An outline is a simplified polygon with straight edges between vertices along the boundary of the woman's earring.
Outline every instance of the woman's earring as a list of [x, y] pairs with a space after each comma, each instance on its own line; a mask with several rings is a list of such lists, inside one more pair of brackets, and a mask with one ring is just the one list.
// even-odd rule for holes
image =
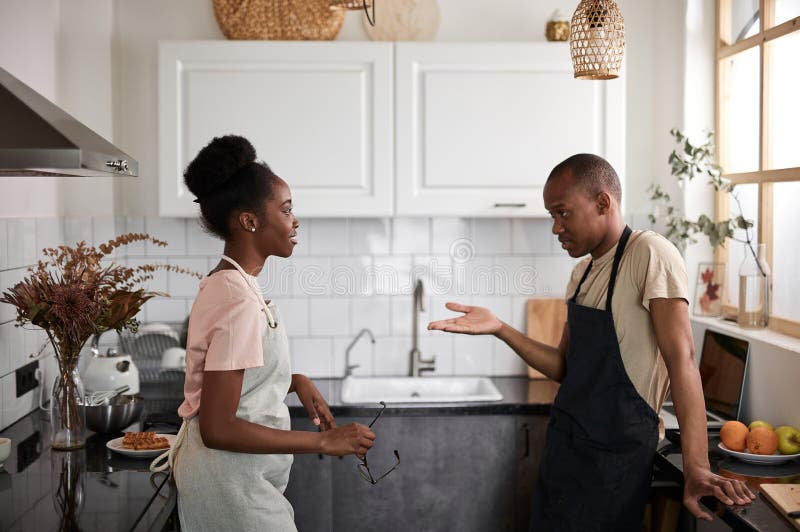
[[255, 227], [251, 227], [250, 230], [251, 232], [255, 232], [256, 230], [256, 228]]

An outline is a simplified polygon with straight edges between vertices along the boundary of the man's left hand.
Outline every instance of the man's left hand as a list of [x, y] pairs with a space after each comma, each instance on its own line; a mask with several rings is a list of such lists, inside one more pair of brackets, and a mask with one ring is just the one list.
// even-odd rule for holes
[[742, 480], [726, 478], [715, 474], [706, 468], [697, 468], [684, 472], [685, 483], [683, 503], [696, 518], [707, 520], [711, 520], [712, 516], [701, 508], [699, 500], [705, 496], [713, 496], [726, 505], [745, 505], [750, 503], [757, 497]]

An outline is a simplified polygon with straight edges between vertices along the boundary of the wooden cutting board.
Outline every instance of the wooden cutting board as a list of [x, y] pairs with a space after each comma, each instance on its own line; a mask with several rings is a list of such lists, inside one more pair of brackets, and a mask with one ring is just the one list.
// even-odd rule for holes
[[760, 484], [760, 492], [775, 506], [784, 517], [792, 523], [797, 530], [800, 530], [800, 518], [794, 519], [788, 517], [787, 513], [795, 511], [800, 511], [800, 484]]
[[[528, 300], [526, 304], [526, 335], [535, 340], [551, 346], [558, 346], [560, 342], [567, 315], [567, 308], [566, 301], [562, 298], [538, 298]], [[545, 379], [545, 376], [533, 368], [529, 368], [529, 378], [536, 379]]]

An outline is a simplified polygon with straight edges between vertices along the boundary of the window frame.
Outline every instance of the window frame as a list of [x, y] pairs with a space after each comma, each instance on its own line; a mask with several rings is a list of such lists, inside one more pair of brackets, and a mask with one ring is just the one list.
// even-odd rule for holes
[[[776, 0], [759, 0], [759, 30], [757, 34], [732, 44], [725, 43], [725, 36], [731, 35], [731, 0], [716, 0], [716, 9], [715, 110], [715, 121], [717, 157], [720, 163], [726, 160], [726, 118], [723, 105], [725, 91], [727, 87], [727, 69], [724, 62], [730, 57], [753, 48], [758, 48], [760, 57], [760, 84], [758, 170], [750, 172], [722, 173], [734, 184], [757, 184], [759, 189], [758, 210], [758, 242], [766, 244], [767, 261], [772, 267], [774, 238], [773, 225], [774, 216], [773, 205], [773, 192], [775, 182], [800, 181], [800, 167], [775, 169], [765, 169], [771, 153], [770, 124], [770, 91], [764, 88], [771, 86], [772, 58], [767, 44], [781, 37], [800, 31], [800, 15], [774, 27]], [[782, 317], [773, 315], [770, 307], [769, 329], [800, 338], [800, 322]], [[715, 198], [715, 218], [719, 221], [730, 218], [730, 202], [728, 193], [717, 192]], [[725, 316], [737, 316], [737, 306], [732, 304], [727, 290], [722, 310]], [[728, 263], [728, 250], [722, 246], [716, 246], [714, 261]]]

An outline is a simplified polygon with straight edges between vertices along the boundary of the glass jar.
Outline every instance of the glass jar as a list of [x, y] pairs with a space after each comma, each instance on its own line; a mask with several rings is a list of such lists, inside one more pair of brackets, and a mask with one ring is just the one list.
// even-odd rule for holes
[[75, 362], [65, 366], [60, 363], [58, 373], [53, 386], [50, 404], [50, 413], [52, 429], [52, 448], [60, 450], [70, 450], [84, 447], [86, 440], [86, 420], [84, 400], [84, 387], [77, 368], [77, 356]]
[[746, 244], [744, 259], [739, 270], [739, 284], [738, 325], [744, 328], [762, 328], [767, 327], [769, 321], [770, 301], [770, 288], [771, 272], [766, 260], [766, 244], [759, 244], [757, 258], [754, 254], [750, 245]]

